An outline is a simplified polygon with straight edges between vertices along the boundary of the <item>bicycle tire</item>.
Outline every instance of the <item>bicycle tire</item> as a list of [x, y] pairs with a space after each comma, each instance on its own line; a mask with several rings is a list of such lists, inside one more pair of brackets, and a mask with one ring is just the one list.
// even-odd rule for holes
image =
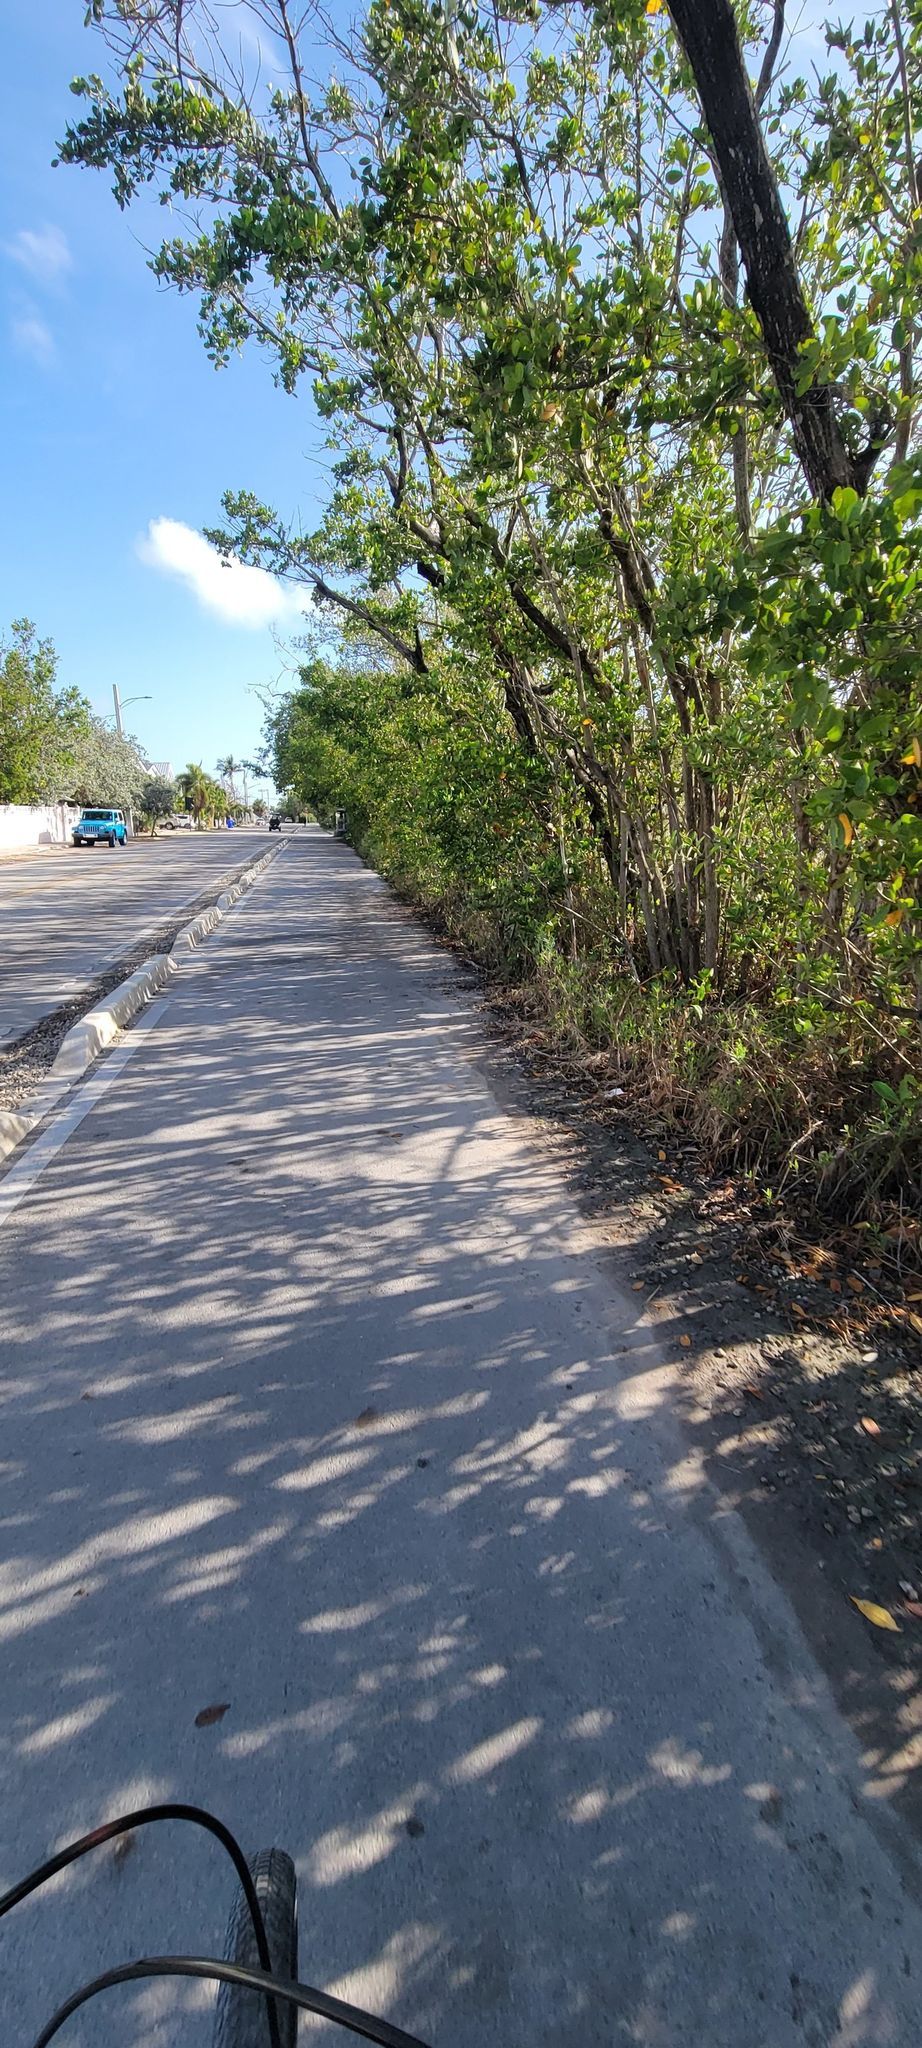
[[[273, 1973], [284, 1980], [297, 1980], [297, 1879], [292, 1859], [280, 1849], [260, 1850], [249, 1863], [264, 1920]], [[213, 2048], [270, 2048], [270, 2033], [266, 1999], [261, 1994], [222, 1983], [219, 1990], [215, 2013]], [[225, 1958], [251, 1968], [259, 1967], [253, 1926], [242, 1890], [239, 1885], [227, 1930]], [[275, 2004], [281, 2048], [296, 2048], [297, 2008], [279, 1999]]]

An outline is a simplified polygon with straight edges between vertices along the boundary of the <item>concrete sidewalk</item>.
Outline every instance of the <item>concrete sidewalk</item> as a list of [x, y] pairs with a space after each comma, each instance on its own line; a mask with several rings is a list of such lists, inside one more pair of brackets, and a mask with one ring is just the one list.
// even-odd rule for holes
[[[445, 2048], [916, 2048], [921, 2024], [919, 1866], [909, 1838], [864, 1794], [861, 1760], [780, 1594], [670, 1415], [675, 1378], [547, 1161], [493, 1096], [476, 1011], [444, 959], [351, 853], [317, 834], [291, 845], [194, 961], [71, 1136], [0, 1230], [2, 1603], [0, 1889], [62, 1838], [147, 1797], [199, 1800], [228, 1820], [250, 1850], [273, 1839], [295, 1855], [301, 1887], [301, 1975], [379, 2010]], [[0, 1927], [4, 2038], [17, 2047], [81, 1978], [128, 1955], [219, 1947], [232, 1887], [213, 1847], [172, 1828], [86, 1867]], [[118, 1991], [70, 2024], [69, 2044], [207, 2048], [209, 1995], [163, 1983]]]

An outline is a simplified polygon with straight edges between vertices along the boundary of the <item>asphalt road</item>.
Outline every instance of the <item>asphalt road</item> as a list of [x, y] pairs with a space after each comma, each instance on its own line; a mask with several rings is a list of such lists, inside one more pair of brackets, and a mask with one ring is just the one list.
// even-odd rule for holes
[[133, 839], [123, 852], [104, 847], [38, 854], [22, 860], [0, 862], [0, 1045], [14, 1040], [120, 958], [146, 932], [155, 930], [252, 853], [258, 840], [271, 844], [267, 831], [243, 828], [232, 832], [180, 833]]
[[[450, 2048], [914, 2048], [922, 2034], [920, 1866], [910, 1839], [867, 1790], [860, 1757], [777, 1587], [670, 1412], [675, 1380], [637, 1306], [613, 1289], [598, 1239], [573, 1210], [555, 1167], [493, 1093], [475, 1008], [446, 963], [350, 852], [313, 833], [292, 844], [48, 1132], [0, 1181], [0, 1634], [0, 1888], [67, 1836], [146, 1798], [199, 1800], [232, 1823], [248, 1849], [275, 1840], [295, 1855], [301, 1887], [302, 1974]], [[231, 1888], [215, 1847], [172, 1828], [144, 1834], [122, 1860], [108, 1851], [0, 1926], [3, 2043], [25, 2048], [51, 2006], [83, 1977], [124, 1956], [219, 1945]], [[116, 1991], [66, 2032], [70, 2048], [208, 2048], [207, 1994], [160, 1982]]]

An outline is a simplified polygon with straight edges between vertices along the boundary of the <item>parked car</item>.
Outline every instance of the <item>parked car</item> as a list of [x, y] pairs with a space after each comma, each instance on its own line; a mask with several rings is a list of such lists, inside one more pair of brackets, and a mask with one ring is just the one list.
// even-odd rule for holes
[[76, 847], [89, 846], [105, 841], [113, 848], [117, 846], [124, 847], [128, 836], [125, 816], [120, 808], [84, 808], [73, 830], [73, 842]]
[[280, 814], [271, 814], [269, 821], [269, 831], [277, 831], [281, 832], [282, 828], [282, 822]]

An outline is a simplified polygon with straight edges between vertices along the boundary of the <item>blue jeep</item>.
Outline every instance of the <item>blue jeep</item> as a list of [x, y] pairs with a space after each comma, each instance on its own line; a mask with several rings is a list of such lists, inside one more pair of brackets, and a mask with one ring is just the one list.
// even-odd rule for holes
[[116, 808], [89, 808], [83, 810], [73, 832], [74, 847], [89, 846], [105, 841], [112, 847], [125, 845], [127, 838], [127, 827], [123, 812]]

